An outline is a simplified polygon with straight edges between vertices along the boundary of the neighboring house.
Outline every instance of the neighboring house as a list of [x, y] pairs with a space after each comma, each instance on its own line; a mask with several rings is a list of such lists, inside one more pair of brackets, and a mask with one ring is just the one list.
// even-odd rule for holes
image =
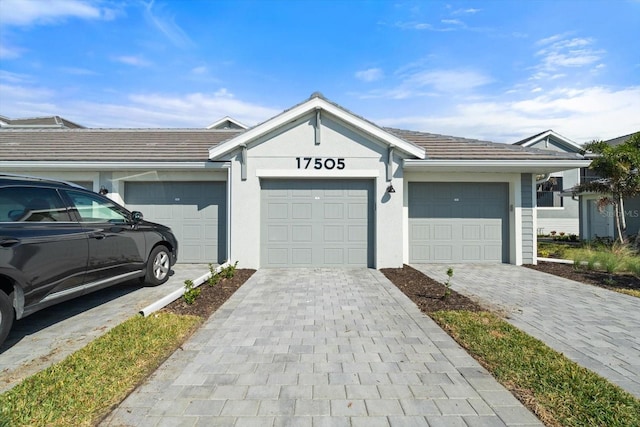
[[[580, 168], [560, 171], [538, 176], [536, 185], [537, 213], [537, 235], [547, 235], [553, 232], [580, 235], [579, 223], [579, 202], [577, 198], [570, 197], [563, 197], [562, 192], [579, 184], [580, 180]], [[547, 130], [538, 134], [517, 142], [514, 145], [571, 154], [581, 157], [582, 147], [569, 139], [551, 130]]]
[[225, 117], [213, 123], [206, 128], [209, 129], [216, 129], [221, 130], [225, 129], [230, 130], [245, 130], [249, 127], [242, 123], [226, 115]]
[[[615, 229], [615, 219], [612, 206], [608, 205], [601, 209], [598, 206], [598, 200], [603, 196], [595, 193], [584, 193], [580, 195], [580, 213], [581, 235], [585, 240], [591, 240], [600, 237], [607, 237], [612, 238], [618, 235]], [[629, 237], [640, 233], [640, 194], [630, 199], [624, 200], [624, 209], [627, 226], [626, 233]], [[594, 172], [585, 167], [582, 171], [581, 182], [585, 182], [600, 178]], [[634, 133], [608, 140], [604, 142], [610, 145], [615, 146], [623, 143], [629, 139]]]
[[80, 129], [85, 127], [65, 119], [58, 116], [52, 116], [28, 118], [10, 119], [0, 115], [0, 128], [22, 128], [26, 129], [31, 128], [49, 128], [72, 129]]
[[44, 130], [0, 129], [0, 171], [44, 176], [78, 182], [95, 190], [105, 187], [113, 199], [132, 209], [142, 211], [147, 219], [171, 225], [179, 239], [179, 262], [207, 263], [231, 260], [246, 268], [314, 266], [347, 267], [400, 267], [405, 263], [505, 262], [519, 265], [536, 263], [536, 176], [585, 167], [590, 161], [574, 154], [381, 127], [314, 93], [309, 99], [250, 129], [48, 129]]

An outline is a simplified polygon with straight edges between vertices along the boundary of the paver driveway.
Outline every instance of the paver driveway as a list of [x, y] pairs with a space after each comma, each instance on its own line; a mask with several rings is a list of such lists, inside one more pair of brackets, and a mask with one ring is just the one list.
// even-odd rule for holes
[[[509, 313], [507, 320], [515, 326], [535, 337], [579, 364], [599, 374], [640, 398], [640, 299], [593, 286], [581, 284], [570, 280], [522, 267], [506, 264], [479, 265], [453, 265], [454, 276], [451, 282], [453, 289], [468, 296], [476, 296], [485, 304], [496, 306]], [[424, 264], [412, 266], [435, 279], [442, 282], [446, 277], [445, 273], [449, 265]]]
[[501, 386], [444, 332], [377, 270], [296, 269], [258, 270], [205, 324], [195, 335], [117, 408], [102, 424], [111, 426], [204, 425], [265, 426], [277, 425], [314, 426], [468, 426], [541, 425], [538, 420]]

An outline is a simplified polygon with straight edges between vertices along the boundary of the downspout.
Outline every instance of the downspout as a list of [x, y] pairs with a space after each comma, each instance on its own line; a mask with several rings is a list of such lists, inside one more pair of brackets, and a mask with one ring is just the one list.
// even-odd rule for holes
[[231, 163], [229, 163], [227, 167], [227, 193], [226, 197], [227, 201], [226, 214], [227, 214], [226, 223], [227, 228], [226, 233], [226, 244], [227, 242], [226, 251], [226, 256], [227, 262], [230, 262], [231, 256], [231, 228], [232, 224], [231, 207], [231, 195], [232, 187], [231, 183], [232, 179], [231, 168]]

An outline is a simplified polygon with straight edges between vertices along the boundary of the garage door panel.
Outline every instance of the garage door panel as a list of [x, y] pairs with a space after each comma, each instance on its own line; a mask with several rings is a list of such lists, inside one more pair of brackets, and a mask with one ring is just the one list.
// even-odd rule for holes
[[433, 245], [433, 260], [437, 262], [444, 262], [453, 258], [453, 248], [449, 245]]
[[324, 238], [323, 236], [325, 242], [344, 242], [345, 238], [344, 237], [344, 226], [340, 225], [323, 225]]
[[435, 224], [431, 227], [433, 227], [433, 231], [432, 235], [434, 240], [451, 240], [453, 237], [453, 227], [448, 224]]
[[282, 203], [277, 203], [270, 202], [268, 205], [268, 219], [288, 219], [289, 215], [289, 205]]
[[344, 205], [341, 203], [324, 203], [324, 219], [344, 219]]
[[475, 262], [481, 259], [482, 249], [480, 245], [464, 245], [462, 249], [462, 259], [467, 262]]
[[[261, 249], [261, 264], [265, 267], [304, 266], [367, 266], [372, 265], [372, 235], [373, 199], [369, 196], [372, 191], [372, 182], [360, 180], [300, 180], [296, 181], [284, 180], [262, 180]], [[271, 229], [278, 226], [287, 226], [289, 234], [276, 241], [271, 240]], [[283, 206], [274, 210], [272, 193], [277, 194], [277, 204]], [[305, 243], [305, 247], [300, 247], [299, 243]]]
[[410, 262], [506, 262], [508, 255], [508, 183], [409, 183], [409, 196]]
[[267, 237], [269, 242], [288, 242], [289, 238], [287, 237], [289, 236], [288, 229], [289, 227], [285, 225], [281, 225], [277, 226], [269, 226], [267, 230]]
[[297, 242], [312, 242], [312, 225], [295, 225], [291, 226], [292, 234], [292, 241]]
[[463, 225], [462, 230], [462, 238], [466, 240], [479, 240], [481, 237], [481, 226], [477, 225]]
[[344, 248], [324, 248], [323, 253], [324, 251], [324, 257], [323, 264], [328, 265], [343, 265], [345, 261], [344, 254]]
[[352, 243], [366, 243], [368, 235], [368, 230], [366, 226], [348, 226], [348, 241]]
[[312, 203], [292, 203], [292, 219], [311, 219], [312, 211]]
[[206, 181], [168, 181], [166, 182], [125, 182], [124, 202], [129, 209], [143, 212], [145, 219], [171, 227], [179, 243], [179, 263], [222, 263], [226, 255], [226, 183]]

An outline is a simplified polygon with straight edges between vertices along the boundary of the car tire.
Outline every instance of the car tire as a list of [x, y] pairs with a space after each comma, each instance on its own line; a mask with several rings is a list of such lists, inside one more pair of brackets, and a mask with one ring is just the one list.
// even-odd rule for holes
[[2, 291], [0, 291], [0, 345], [2, 344], [8, 335], [12, 327], [15, 318], [14, 311], [12, 303], [12, 298]]
[[151, 286], [157, 286], [166, 282], [169, 278], [171, 267], [171, 258], [169, 250], [164, 246], [161, 245], [154, 248], [151, 252], [147, 262], [146, 273], [144, 279], [144, 283]]

